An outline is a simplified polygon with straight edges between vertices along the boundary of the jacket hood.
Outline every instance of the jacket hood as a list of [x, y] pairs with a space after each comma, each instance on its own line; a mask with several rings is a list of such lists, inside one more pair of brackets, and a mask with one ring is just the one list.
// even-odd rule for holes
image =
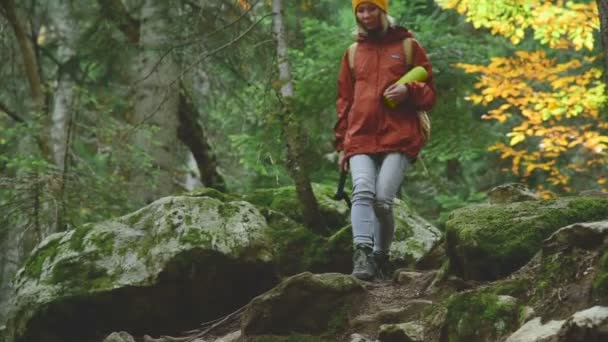
[[380, 37], [376, 37], [365, 35], [358, 35], [357, 42], [377, 42], [382, 43], [387, 42], [402, 41], [407, 38], [414, 38], [413, 34], [405, 28], [400, 26], [391, 26], [384, 35]]

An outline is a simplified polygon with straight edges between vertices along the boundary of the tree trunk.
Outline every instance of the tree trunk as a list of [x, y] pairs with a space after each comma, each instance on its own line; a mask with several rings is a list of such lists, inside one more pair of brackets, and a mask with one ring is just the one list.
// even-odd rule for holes
[[186, 163], [185, 152], [179, 143], [177, 136], [178, 122], [179, 91], [176, 79], [179, 75], [179, 70], [170, 53], [166, 53], [170, 39], [168, 35], [169, 29], [168, 14], [169, 6], [165, 1], [157, 0], [146, 0], [141, 8], [140, 53], [138, 66], [135, 101], [135, 125], [139, 126], [135, 134], [134, 140], [135, 146], [149, 156], [154, 170], [153, 174], [141, 173], [135, 176], [132, 183], [134, 193], [137, 199], [147, 203], [155, 200], [160, 197], [174, 194], [183, 182], [183, 175], [178, 172]]
[[596, 0], [599, 11], [600, 23], [600, 30], [603, 47], [602, 50], [604, 53], [604, 81], [607, 86], [608, 84], [608, 0]]
[[297, 119], [293, 113], [291, 102], [294, 95], [294, 91], [288, 56], [288, 48], [285, 33], [285, 27], [283, 23], [282, 0], [273, 0], [273, 6], [274, 24], [273, 29], [277, 45], [277, 51], [281, 98], [282, 96], [281, 120], [284, 138], [287, 146], [287, 169], [295, 184], [297, 194], [303, 210], [305, 225], [314, 232], [320, 234], [326, 234], [327, 230], [307, 174], [302, 163], [302, 152], [303, 148], [302, 137], [302, 131], [299, 126]]
[[6, 17], [13, 29], [23, 57], [24, 66], [30, 89], [35, 110], [40, 111], [44, 109], [45, 100], [40, 75], [38, 71], [38, 64], [36, 55], [34, 52], [34, 48], [27, 36], [25, 26], [19, 17], [16, 10], [14, 0], [0, 0], [0, 6], [4, 9], [4, 13]]
[[[193, 157], [195, 164], [198, 169], [198, 177], [203, 185], [221, 190], [225, 190], [225, 184], [223, 178], [219, 173], [216, 159], [202, 127], [197, 120], [198, 114], [189, 96], [183, 87], [180, 82], [181, 89], [178, 102], [177, 117], [179, 121], [177, 129], [177, 137], [190, 149], [190, 153], [187, 158], [189, 163]], [[105, 18], [115, 23], [131, 43], [135, 45], [140, 44], [140, 38], [144, 31], [140, 32], [141, 22], [132, 17], [120, 0], [98, 0], [102, 14]], [[184, 184], [187, 189], [191, 187], [187, 176]], [[174, 66], [176, 71], [180, 69], [176, 66]], [[176, 77], [177, 73], [169, 76]], [[142, 41], [142, 45], [146, 44]]]
[[190, 149], [198, 167], [201, 182], [204, 186], [214, 188], [220, 191], [225, 191], [226, 189], [223, 178], [219, 172], [215, 156], [209, 144], [202, 126], [197, 122], [198, 113], [182, 84], [182, 90], [180, 91], [179, 110], [179, 122], [178, 135], [181, 141]]
[[64, 191], [68, 164], [70, 133], [70, 126], [73, 118], [75, 94], [74, 93], [75, 82], [72, 78], [71, 74], [65, 70], [76, 55], [76, 43], [78, 35], [77, 26], [73, 18], [69, 3], [65, 0], [58, 0], [49, 8], [51, 11], [51, 15], [60, 43], [56, 57], [60, 65], [57, 75], [58, 79], [58, 83], [53, 100], [53, 109], [51, 115], [51, 127], [50, 131], [52, 154], [56, 165], [62, 176], [60, 197], [61, 197], [60, 209], [57, 216], [54, 229], [58, 231], [63, 230], [65, 226], [64, 220], [67, 208]]

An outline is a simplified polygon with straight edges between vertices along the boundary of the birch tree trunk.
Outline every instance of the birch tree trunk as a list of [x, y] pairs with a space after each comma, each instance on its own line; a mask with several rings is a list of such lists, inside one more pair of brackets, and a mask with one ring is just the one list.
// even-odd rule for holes
[[57, 75], [58, 81], [53, 98], [53, 105], [51, 115], [50, 137], [52, 157], [61, 175], [61, 182], [59, 207], [54, 224], [50, 225], [51, 231], [45, 233], [44, 236], [54, 232], [64, 230], [67, 211], [67, 205], [65, 199], [66, 175], [68, 171], [71, 126], [73, 118], [75, 97], [74, 92], [75, 83], [70, 72], [65, 71], [70, 67], [71, 61], [76, 57], [76, 45], [78, 34], [77, 25], [74, 19], [70, 2], [66, 0], [56, 0], [49, 8], [53, 24], [58, 37], [59, 45], [56, 58], [60, 65]]
[[273, 26], [273, 31], [277, 44], [277, 54], [278, 60], [279, 78], [281, 86], [280, 90], [282, 99], [281, 118], [282, 128], [287, 147], [287, 168], [290, 175], [294, 181], [298, 197], [303, 210], [305, 225], [312, 231], [319, 234], [323, 234], [328, 233], [321, 214], [308, 177], [302, 163], [303, 155], [302, 131], [299, 126], [299, 122], [294, 114], [291, 103], [294, 96], [294, 90], [288, 56], [288, 47], [285, 35], [285, 27], [283, 23], [282, 0], [273, 0], [273, 13], [274, 17]]
[[179, 94], [178, 68], [172, 57], [171, 53], [167, 53], [169, 38], [169, 23], [167, 19], [169, 7], [166, 1], [158, 0], [145, 0], [141, 9], [140, 32], [140, 55], [139, 55], [135, 101], [135, 124], [140, 126], [136, 131], [134, 141], [137, 147], [150, 156], [155, 174], [142, 173], [134, 177], [133, 192], [138, 199], [146, 203], [155, 200], [159, 197], [175, 193], [184, 180], [180, 176], [178, 171], [186, 162], [185, 152], [177, 138]]
[[57, 167], [61, 172], [65, 171], [66, 158], [68, 146], [68, 128], [72, 115], [74, 99], [74, 89], [75, 83], [70, 74], [64, 70], [67, 64], [76, 54], [75, 46], [77, 37], [76, 24], [72, 17], [70, 5], [66, 0], [56, 0], [50, 8], [54, 27], [60, 43], [56, 57], [58, 62], [62, 64], [58, 72], [58, 83], [53, 100], [53, 107], [51, 115], [51, 146], [53, 158]]

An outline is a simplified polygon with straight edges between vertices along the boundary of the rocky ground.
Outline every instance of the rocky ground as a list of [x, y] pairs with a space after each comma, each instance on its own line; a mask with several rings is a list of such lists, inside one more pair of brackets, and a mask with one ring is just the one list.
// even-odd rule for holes
[[126, 341], [167, 342], [171, 341], [222, 342], [305, 342], [320, 341], [375, 342], [421, 341], [438, 342], [525, 342], [608, 341], [608, 198], [600, 193], [539, 201], [527, 189], [499, 187], [487, 203], [454, 210], [442, 233], [398, 200], [396, 210], [397, 229], [392, 261], [399, 268], [391, 281], [360, 282], [349, 275], [351, 249], [347, 207], [331, 199], [331, 189], [315, 188], [333, 232], [330, 236], [316, 236], [300, 225], [293, 189], [263, 190], [244, 199], [211, 191], [162, 199], [130, 215], [48, 237], [35, 251], [17, 277], [11, 317], [0, 339], [9, 342], [115, 342]]

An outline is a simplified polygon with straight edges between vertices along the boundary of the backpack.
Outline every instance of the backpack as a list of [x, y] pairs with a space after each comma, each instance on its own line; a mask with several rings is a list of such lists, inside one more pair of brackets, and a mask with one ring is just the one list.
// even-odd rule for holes
[[[430, 137], [431, 129], [431, 125], [430, 118], [427, 112], [421, 110], [417, 112], [420, 125], [420, 132], [425, 142], [426, 143]], [[413, 66], [413, 50], [412, 46], [414, 39], [412, 38], [405, 38], [403, 42], [404, 53], [406, 62], [406, 67], [409, 72]], [[354, 73], [354, 66], [355, 56], [357, 45], [357, 41], [348, 48], [348, 61], [349, 67], [351, 71], [351, 75], [355, 74]]]

